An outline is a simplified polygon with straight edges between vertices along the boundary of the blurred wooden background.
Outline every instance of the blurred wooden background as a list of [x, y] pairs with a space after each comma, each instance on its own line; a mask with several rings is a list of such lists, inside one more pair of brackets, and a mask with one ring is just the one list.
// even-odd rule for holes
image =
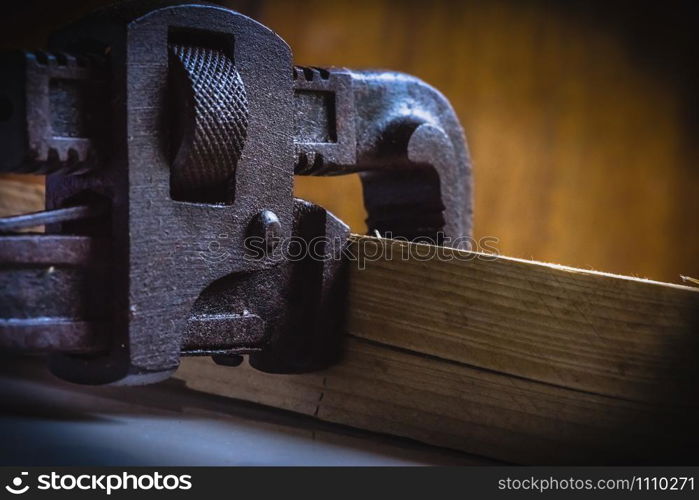
[[[497, 236], [501, 254], [676, 282], [684, 275], [699, 277], [699, 167], [697, 103], [699, 34], [696, 10], [688, 0], [661, 3], [494, 0], [437, 1], [369, 0], [236, 0], [224, 3], [254, 17], [279, 33], [292, 47], [298, 64], [383, 68], [412, 73], [438, 88], [451, 100], [466, 130], [475, 170], [475, 237]], [[58, 2], [27, 1], [15, 4], [0, 23], [2, 45], [39, 46], [53, 24], [60, 24], [106, 2], [97, 0]], [[359, 181], [356, 177], [297, 179], [296, 195], [321, 203], [347, 221], [357, 233], [364, 230]]]

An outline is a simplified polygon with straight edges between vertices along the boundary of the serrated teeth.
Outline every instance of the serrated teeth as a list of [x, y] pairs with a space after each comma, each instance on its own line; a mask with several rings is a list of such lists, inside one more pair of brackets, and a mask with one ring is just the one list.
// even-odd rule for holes
[[328, 80], [330, 76], [330, 72], [326, 69], [317, 67], [295, 66], [293, 69], [293, 79], [295, 80], [302, 79], [306, 81], [311, 82], [317, 79]]
[[296, 154], [295, 171], [296, 174], [315, 174], [323, 168], [324, 164], [324, 158], [321, 153], [314, 151], [302, 151], [298, 150]]

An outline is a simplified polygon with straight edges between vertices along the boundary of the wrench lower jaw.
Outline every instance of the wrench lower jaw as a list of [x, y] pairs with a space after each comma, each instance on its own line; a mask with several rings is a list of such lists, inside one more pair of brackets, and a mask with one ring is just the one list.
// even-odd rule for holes
[[345, 251], [350, 233], [349, 227], [327, 210], [303, 200], [294, 199], [294, 236], [305, 243], [306, 253], [300, 258], [295, 258], [285, 264], [283, 269], [285, 286], [289, 293], [283, 318], [273, 329], [269, 345], [263, 350], [250, 356], [250, 364], [257, 369], [272, 373], [299, 373], [313, 371], [328, 367], [340, 358], [345, 309], [347, 261]]
[[[294, 238], [278, 246], [282, 260], [265, 270], [231, 275], [209, 285], [196, 301], [182, 337], [182, 355], [212, 356], [217, 362], [234, 366], [240, 363], [240, 354], [249, 354], [251, 364], [260, 370], [276, 373], [295, 373], [316, 370], [330, 365], [339, 358], [346, 281], [344, 248], [349, 238], [349, 228], [324, 208], [301, 200], [294, 200]], [[51, 371], [61, 378], [74, 382], [92, 384], [113, 383], [115, 376], [130, 383], [149, 383], [167, 378], [176, 368], [154, 372], [120, 373], [130, 348], [116, 341], [109, 281], [109, 240], [86, 236], [24, 234], [0, 236], [0, 351], [12, 354], [49, 354]], [[287, 245], [297, 243], [298, 249]]]

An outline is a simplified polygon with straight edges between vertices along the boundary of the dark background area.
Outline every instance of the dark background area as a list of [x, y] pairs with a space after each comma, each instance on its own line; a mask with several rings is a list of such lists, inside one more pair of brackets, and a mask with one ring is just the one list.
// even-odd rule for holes
[[[221, 3], [253, 17], [278, 32], [291, 46], [298, 64], [383, 68], [414, 74], [440, 89], [451, 100], [465, 128], [475, 168], [475, 236], [496, 236], [502, 254], [675, 282], [683, 275], [699, 277], [699, 195], [697, 90], [698, 86], [699, 17], [695, 1], [652, 2], [477, 0], [451, 1], [345, 0], [333, 1], [241, 0]], [[107, 2], [98, 0], [54, 2], [29, 0], [4, 2], [0, 22], [0, 47], [39, 48], [51, 30]], [[364, 228], [359, 181], [353, 176], [331, 179], [299, 178], [296, 194], [325, 205], [361, 233]]]

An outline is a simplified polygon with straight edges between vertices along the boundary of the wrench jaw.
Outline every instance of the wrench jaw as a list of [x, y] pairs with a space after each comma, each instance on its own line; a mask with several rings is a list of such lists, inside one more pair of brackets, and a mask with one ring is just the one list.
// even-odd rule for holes
[[320, 206], [302, 200], [294, 199], [294, 225], [292, 238], [274, 242], [271, 248], [263, 248], [263, 237], [251, 243], [255, 252], [248, 258], [261, 258], [261, 254], [268, 253], [264, 258], [275, 260], [278, 264], [262, 271], [232, 274], [214, 282], [202, 292], [193, 306], [183, 344], [182, 355], [199, 356], [212, 356], [217, 363], [234, 366], [240, 363], [240, 355], [249, 354], [251, 365], [260, 370], [277, 373], [300, 373], [319, 369], [330, 365], [339, 358], [346, 282], [344, 251], [350, 234], [348, 226]]
[[417, 78], [394, 72], [354, 71], [343, 68], [295, 68], [295, 78], [297, 175], [339, 175], [359, 172], [362, 183], [369, 233], [417, 240], [426, 239], [435, 244], [450, 242], [453, 246], [466, 247], [472, 231], [472, 178], [470, 157], [464, 134], [454, 111], [444, 96], [435, 89]]
[[285, 265], [281, 266], [284, 286], [280, 290], [279, 300], [286, 306], [279, 309], [281, 315], [271, 334], [270, 342], [266, 348], [250, 356], [250, 364], [260, 370], [273, 373], [299, 373], [323, 369], [335, 363], [340, 358], [345, 308], [347, 262], [345, 251], [350, 233], [349, 227], [331, 213], [319, 206], [303, 200], [294, 199], [294, 239], [283, 251], [287, 253]]

